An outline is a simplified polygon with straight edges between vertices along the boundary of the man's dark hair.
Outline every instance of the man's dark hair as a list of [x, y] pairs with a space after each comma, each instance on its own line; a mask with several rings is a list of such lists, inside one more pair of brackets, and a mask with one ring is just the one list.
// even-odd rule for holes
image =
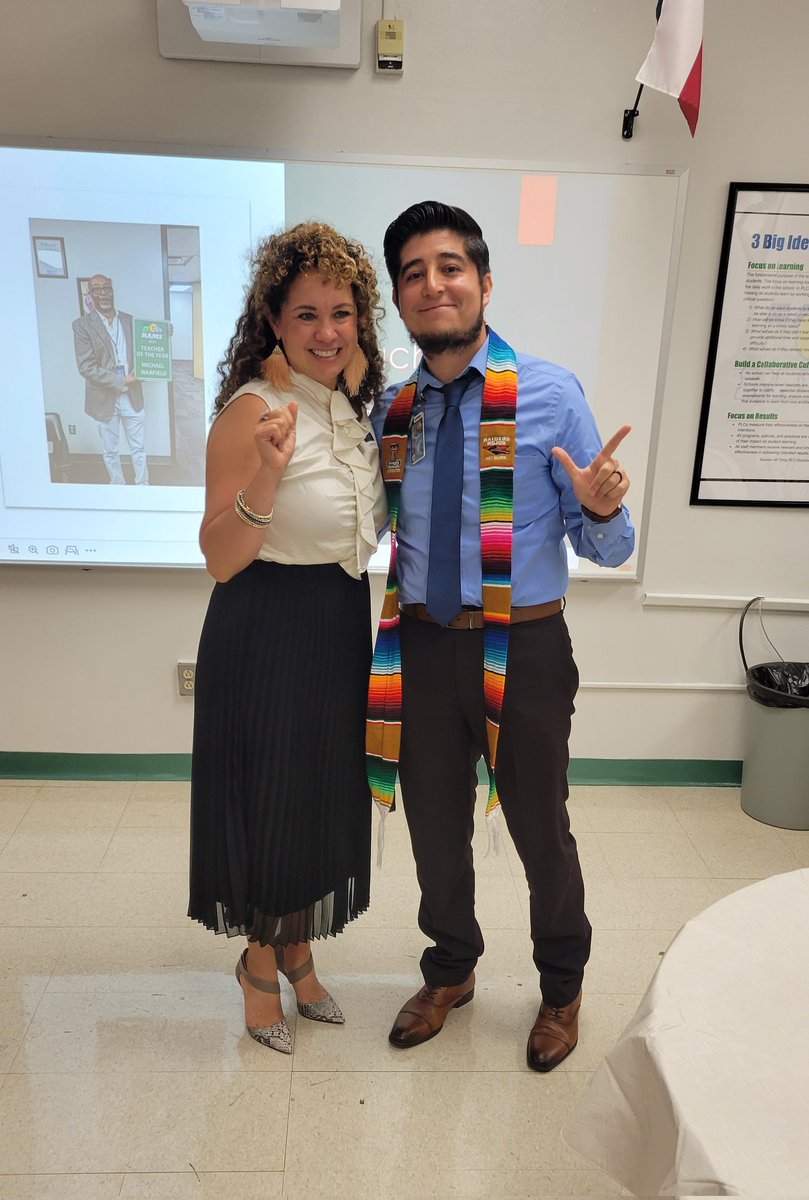
[[423, 201], [410, 207], [399, 215], [389, 226], [384, 236], [384, 258], [394, 289], [398, 286], [402, 248], [411, 237], [439, 230], [447, 230], [458, 233], [464, 238], [464, 250], [476, 267], [481, 283], [490, 270], [488, 248], [479, 225], [465, 210], [436, 201]]

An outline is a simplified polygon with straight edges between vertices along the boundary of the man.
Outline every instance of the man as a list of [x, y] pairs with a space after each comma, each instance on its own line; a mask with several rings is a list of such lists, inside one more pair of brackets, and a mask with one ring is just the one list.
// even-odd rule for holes
[[85, 380], [85, 412], [96, 420], [103, 447], [103, 458], [111, 484], [125, 484], [119, 450], [120, 424], [124, 426], [133, 464], [135, 484], [145, 485], [149, 483], [145, 443], [145, 419], [142, 386], [134, 376], [133, 339], [133, 319], [130, 314], [116, 311], [112, 280], [105, 275], [97, 274], [89, 279], [89, 292], [93, 302], [93, 311], [73, 321], [74, 348], [78, 370]]
[[388, 1037], [393, 1046], [410, 1049], [439, 1033], [449, 1012], [473, 999], [475, 967], [484, 945], [474, 913], [474, 877], [471, 848], [477, 759], [482, 755], [494, 773], [489, 805], [500, 803], [529, 882], [531, 931], [542, 1002], [526, 1048], [529, 1067], [542, 1072], [555, 1068], [576, 1046], [583, 974], [590, 950], [591, 928], [585, 914], [582, 876], [566, 810], [569, 731], [578, 676], [562, 611], [568, 578], [563, 538], [567, 532], [577, 554], [605, 566], [617, 566], [631, 556], [635, 535], [622, 502], [630, 480], [612, 455], [630, 427], [621, 428], [603, 450], [593, 417], [573, 374], [555, 365], [515, 352], [483, 323], [492, 288], [488, 251], [478, 224], [461, 209], [430, 201], [409, 207], [386, 230], [384, 249], [396, 307], [424, 358], [408, 385], [386, 392], [373, 419], [389, 496], [394, 550], [369, 694], [368, 760], [372, 789], [381, 806], [391, 806], [397, 766], [421, 892], [419, 926], [434, 942], [421, 957], [425, 986], [400, 1010]]

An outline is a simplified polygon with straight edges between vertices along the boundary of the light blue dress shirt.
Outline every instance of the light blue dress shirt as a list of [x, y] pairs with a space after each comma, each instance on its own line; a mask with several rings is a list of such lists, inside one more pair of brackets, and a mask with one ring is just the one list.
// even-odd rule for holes
[[[567, 554], [562, 540], [567, 533], [576, 554], [606, 568], [626, 562], [634, 550], [634, 530], [626, 509], [607, 523], [594, 522], [584, 515], [567, 473], [551, 454], [553, 446], [564, 447], [578, 466], [588, 466], [602, 448], [600, 435], [577, 378], [570, 372], [552, 363], [518, 353], [517, 449], [514, 476], [514, 513], [512, 567], [512, 605], [520, 608], [563, 597], [568, 584]], [[413, 413], [425, 411], [425, 458], [413, 464], [408, 457], [401, 492], [397, 530], [399, 599], [402, 604], [426, 602], [434, 453], [438, 425], [444, 410], [442, 385], [421, 361]], [[470, 363], [471, 379], [461, 400], [464, 435], [464, 484], [461, 539], [461, 595], [463, 606], [482, 607], [482, 579], [480, 529], [480, 462], [479, 435], [482, 397], [489, 338]], [[385, 418], [401, 384], [387, 389], [371, 417], [375, 434], [381, 444]]]

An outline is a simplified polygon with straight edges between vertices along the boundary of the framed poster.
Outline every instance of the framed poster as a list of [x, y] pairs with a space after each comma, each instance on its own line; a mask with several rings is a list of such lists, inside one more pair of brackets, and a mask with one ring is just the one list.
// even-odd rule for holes
[[60, 236], [50, 237], [32, 236], [36, 273], [39, 278], [57, 278], [66, 279], [68, 274], [64, 239]]
[[709, 348], [690, 504], [809, 507], [809, 185], [731, 183], [728, 201]]

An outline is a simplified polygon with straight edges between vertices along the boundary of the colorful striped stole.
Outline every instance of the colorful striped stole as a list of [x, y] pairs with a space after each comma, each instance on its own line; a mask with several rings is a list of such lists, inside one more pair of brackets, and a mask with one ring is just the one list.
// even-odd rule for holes
[[[481, 535], [484, 629], [484, 696], [489, 754], [489, 795], [486, 812], [490, 817], [499, 804], [495, 778], [495, 766], [506, 676], [511, 605], [511, 569], [513, 530], [513, 481], [516, 444], [517, 371], [515, 351], [490, 329], [480, 422]], [[393, 809], [401, 743], [402, 675], [399, 630], [400, 617], [397, 578], [397, 530], [401, 487], [408, 454], [409, 427], [416, 391], [416, 376], [399, 391], [387, 415], [382, 437], [381, 462], [389, 503], [391, 527], [391, 553], [384, 600], [370, 675], [366, 747], [368, 776], [373, 797], [383, 813]]]

